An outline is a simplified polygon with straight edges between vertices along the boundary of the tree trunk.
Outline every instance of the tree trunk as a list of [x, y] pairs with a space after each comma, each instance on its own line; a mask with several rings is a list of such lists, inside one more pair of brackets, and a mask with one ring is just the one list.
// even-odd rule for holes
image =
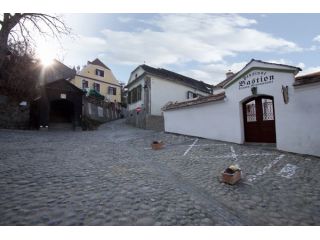
[[15, 15], [10, 15], [9, 13], [5, 13], [4, 16], [2, 23], [1, 21], [0, 38], [0, 69], [1, 69], [8, 51], [8, 42], [10, 31], [18, 24], [22, 17], [23, 16], [19, 13], [13, 14]]
[[0, 69], [1, 69], [7, 54], [8, 50], [8, 42], [9, 32], [1, 31], [4, 29], [1, 29], [0, 34]]

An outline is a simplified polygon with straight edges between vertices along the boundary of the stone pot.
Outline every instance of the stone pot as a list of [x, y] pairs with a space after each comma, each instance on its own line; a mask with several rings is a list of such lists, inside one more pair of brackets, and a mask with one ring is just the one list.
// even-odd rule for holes
[[222, 181], [228, 184], [233, 185], [237, 183], [241, 178], [241, 170], [237, 170], [233, 172], [228, 170], [227, 168], [222, 174]]
[[151, 145], [152, 149], [155, 150], [159, 150], [163, 148], [164, 144], [162, 141], [153, 141]]

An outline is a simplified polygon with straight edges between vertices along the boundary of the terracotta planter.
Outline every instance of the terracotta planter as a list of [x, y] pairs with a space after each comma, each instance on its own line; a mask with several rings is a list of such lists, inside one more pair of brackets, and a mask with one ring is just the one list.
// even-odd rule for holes
[[241, 170], [238, 170], [234, 172], [232, 172], [227, 169], [222, 173], [222, 181], [228, 184], [233, 185], [238, 182], [241, 178]]
[[163, 148], [164, 144], [162, 141], [153, 141], [153, 143], [151, 145], [152, 149], [155, 150], [159, 150]]

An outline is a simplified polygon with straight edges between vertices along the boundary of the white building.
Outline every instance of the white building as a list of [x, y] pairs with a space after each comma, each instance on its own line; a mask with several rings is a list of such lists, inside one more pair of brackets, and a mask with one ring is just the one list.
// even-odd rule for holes
[[144, 64], [137, 67], [131, 74], [127, 86], [128, 92], [127, 101], [129, 114], [128, 112], [127, 122], [142, 128], [163, 130], [163, 112], [161, 108], [169, 102], [182, 101], [200, 96], [206, 96], [212, 94], [212, 90], [213, 86], [197, 80], [160, 68], [154, 68]]
[[237, 143], [241, 144], [245, 142], [275, 142], [278, 149], [298, 153], [320, 156], [320, 73], [296, 78], [294, 77], [301, 69], [296, 67], [259, 61], [253, 59], [241, 70], [217, 85], [212, 96], [187, 102], [172, 103], [164, 108], [165, 131], [169, 132]]

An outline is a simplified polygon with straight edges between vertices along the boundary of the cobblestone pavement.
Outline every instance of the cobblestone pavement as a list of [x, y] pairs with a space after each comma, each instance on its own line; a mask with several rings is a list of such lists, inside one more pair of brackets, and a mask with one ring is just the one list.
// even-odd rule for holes
[[[123, 119], [101, 126], [98, 131], [86, 132], [47, 132], [0, 130], [0, 225], [320, 225], [320, 179], [318, 175], [320, 164], [320, 158], [277, 151], [269, 147], [240, 145], [204, 139], [138, 129], [124, 124]], [[232, 186], [220, 183], [219, 178], [221, 171], [233, 162], [239, 164], [243, 171], [243, 178], [239, 184]], [[150, 149], [150, 143], [154, 140], [163, 140], [166, 144], [164, 149], [156, 151]]]

